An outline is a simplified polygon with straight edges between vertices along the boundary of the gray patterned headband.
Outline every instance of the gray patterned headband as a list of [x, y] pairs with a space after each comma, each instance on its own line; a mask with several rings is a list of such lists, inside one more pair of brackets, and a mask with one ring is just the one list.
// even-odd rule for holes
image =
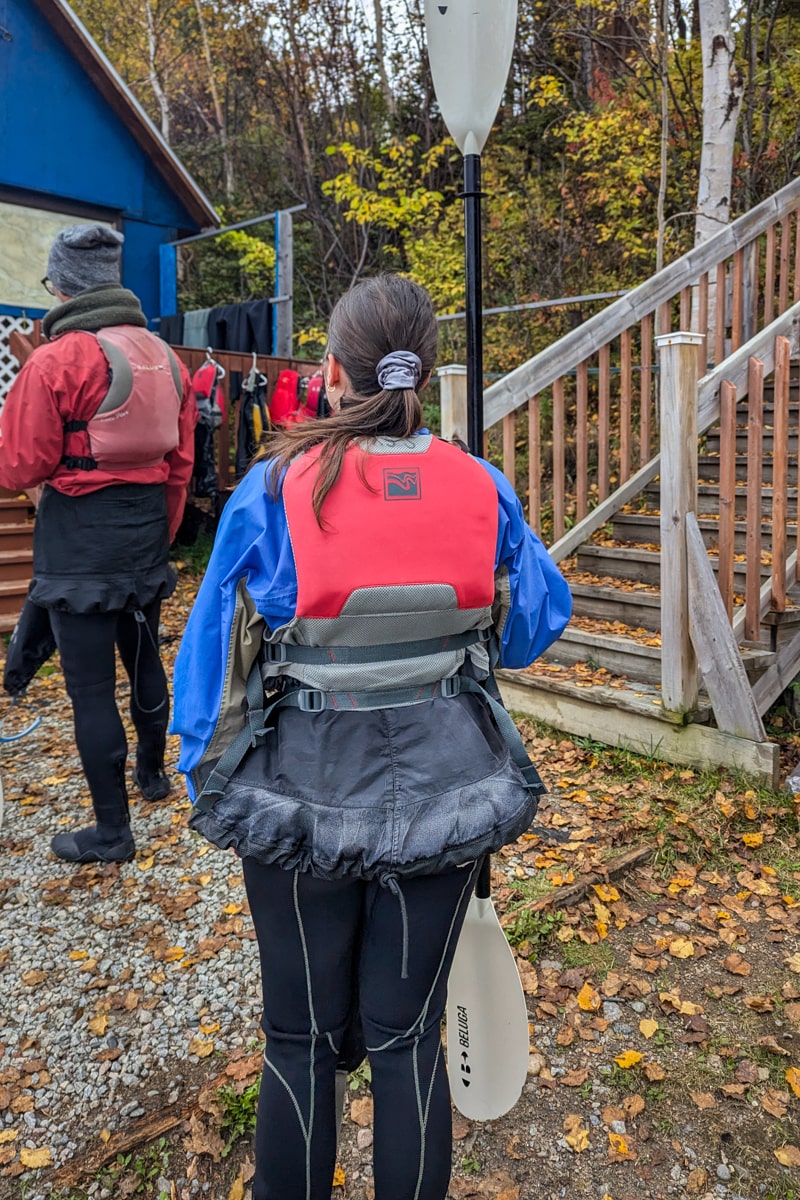
[[422, 364], [420, 359], [415, 353], [408, 351], [393, 351], [380, 360], [376, 368], [377, 379], [382, 390], [409, 389], [415, 390], [421, 378], [422, 372]]

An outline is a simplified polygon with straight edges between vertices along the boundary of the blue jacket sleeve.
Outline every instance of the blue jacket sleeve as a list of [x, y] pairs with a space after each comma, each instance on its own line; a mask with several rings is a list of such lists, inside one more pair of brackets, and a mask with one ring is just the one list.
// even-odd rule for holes
[[503, 628], [500, 650], [500, 666], [519, 668], [529, 665], [559, 637], [569, 621], [572, 611], [572, 600], [568, 585], [541, 541], [526, 523], [520, 502], [504, 475], [489, 463], [478, 459], [493, 479], [498, 493], [499, 517], [495, 568], [505, 567], [508, 571], [511, 599], [510, 609]]
[[258, 610], [272, 629], [290, 620], [296, 610], [297, 578], [282, 502], [272, 500], [265, 488], [264, 469], [254, 466], [243, 479], [223, 510], [208, 567], [188, 620], [175, 665], [172, 732], [181, 735], [180, 770], [187, 774], [197, 766], [213, 736], [221, 706], [238, 583], [243, 579]]

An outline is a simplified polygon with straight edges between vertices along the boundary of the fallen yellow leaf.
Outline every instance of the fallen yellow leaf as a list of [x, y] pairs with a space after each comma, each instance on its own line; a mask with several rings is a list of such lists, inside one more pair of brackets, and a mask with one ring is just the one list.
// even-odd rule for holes
[[643, 1059], [643, 1054], [634, 1050], [627, 1050], [617, 1056], [614, 1060], [617, 1065], [623, 1069], [628, 1069], [639, 1063]]
[[786, 1072], [785, 1077], [790, 1087], [796, 1096], [800, 1097], [800, 1070], [795, 1067], [789, 1067]]
[[193, 1054], [200, 1058], [204, 1058], [210, 1055], [214, 1049], [214, 1043], [211, 1039], [207, 1041], [199, 1037], [194, 1037], [189, 1044], [189, 1053]]
[[179, 960], [184, 957], [186, 952], [185, 949], [179, 946], [172, 946], [167, 949], [162, 956], [164, 961], [170, 962]]
[[784, 964], [788, 966], [791, 972], [800, 974], [800, 952], [796, 952], [783, 960]]
[[586, 981], [577, 995], [577, 1002], [579, 1007], [584, 1011], [597, 1011], [601, 1006], [602, 1001], [599, 993]]
[[234, 1180], [229, 1191], [228, 1200], [243, 1200], [244, 1192], [244, 1183], [241, 1172], [240, 1172]]
[[699, 1109], [710, 1109], [716, 1107], [716, 1102], [714, 1096], [710, 1093], [690, 1092], [690, 1096]]
[[787, 1145], [773, 1151], [775, 1158], [783, 1165], [789, 1167], [800, 1167], [800, 1149], [793, 1145]]
[[69, 953], [69, 959], [75, 961], [85, 959], [88, 957], [88, 952], [84, 950], [75, 950]]
[[619, 892], [612, 886], [603, 884], [593, 885], [593, 889], [600, 900], [607, 903], [620, 900]]
[[90, 1032], [96, 1036], [103, 1036], [108, 1028], [108, 1016], [104, 1013], [100, 1013], [86, 1023]]
[[0, 1131], [0, 1144], [4, 1144], [16, 1140], [18, 1136], [18, 1130], [14, 1129], [9, 1129]]
[[344, 1187], [346, 1180], [345, 1173], [341, 1166], [337, 1163], [334, 1173], [332, 1185], [334, 1187]]
[[566, 1142], [575, 1153], [581, 1153], [590, 1146], [588, 1129], [582, 1126], [580, 1114], [568, 1114], [564, 1119], [563, 1125]]
[[639, 1029], [645, 1038], [649, 1039], [656, 1033], [659, 1027], [658, 1022], [652, 1019], [644, 1018], [639, 1022]]
[[742, 841], [749, 847], [754, 848], [762, 845], [764, 838], [763, 832], [754, 832], [752, 833], [745, 833], [741, 835]]
[[52, 1159], [50, 1149], [46, 1147], [39, 1149], [31, 1149], [27, 1147], [21, 1147], [19, 1155], [20, 1161], [25, 1168], [34, 1169], [39, 1169], [52, 1165]]
[[671, 955], [676, 958], [683, 959], [694, 956], [695, 952], [693, 943], [684, 937], [679, 937], [672, 940], [669, 944], [668, 948]]

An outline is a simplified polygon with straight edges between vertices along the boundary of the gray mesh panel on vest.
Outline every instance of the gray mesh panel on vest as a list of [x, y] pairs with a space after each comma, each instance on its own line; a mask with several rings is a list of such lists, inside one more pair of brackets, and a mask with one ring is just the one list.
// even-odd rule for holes
[[379, 437], [372, 440], [360, 439], [358, 443], [367, 453], [379, 455], [414, 454], [427, 452], [433, 439], [431, 434], [426, 434], [403, 439], [396, 439]]
[[[266, 640], [287, 645], [366, 647], [378, 645], [404, 643], [448, 636], [489, 627], [491, 623], [490, 608], [458, 610], [456, 592], [450, 585], [432, 584], [359, 589], [350, 596], [340, 617], [329, 619], [299, 618], [276, 631]], [[264, 670], [265, 679], [288, 676], [310, 687], [328, 691], [376, 691], [432, 683], [457, 673], [463, 665], [466, 651], [442, 651], [410, 658], [367, 664], [301, 664], [289, 662], [269, 665]], [[482, 668], [484, 659], [479, 653], [477, 662]]]

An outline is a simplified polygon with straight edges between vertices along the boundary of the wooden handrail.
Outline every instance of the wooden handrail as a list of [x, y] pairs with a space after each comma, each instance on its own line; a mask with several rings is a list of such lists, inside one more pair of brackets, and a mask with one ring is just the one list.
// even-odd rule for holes
[[484, 428], [489, 428], [561, 377], [686, 288], [696, 284], [702, 275], [748, 244], [794, 210], [800, 202], [800, 179], [799, 177], [720, 231], [707, 241], [697, 246], [558, 341], [487, 388], [484, 393]]
[[[705, 433], [720, 417], [719, 389], [722, 382], [727, 380], [734, 385], [740, 398], [747, 393], [749, 362], [751, 356], [761, 359], [768, 375], [774, 368], [774, 354], [775, 338], [781, 336], [789, 337], [792, 356], [800, 351], [800, 301], [756, 335], [699, 381], [698, 388], [698, 434]], [[551, 547], [549, 553], [556, 563], [568, 557], [601, 526], [607, 523], [618, 509], [630, 500], [659, 474], [662, 459], [658, 453], [621, 487], [594, 509]]]

